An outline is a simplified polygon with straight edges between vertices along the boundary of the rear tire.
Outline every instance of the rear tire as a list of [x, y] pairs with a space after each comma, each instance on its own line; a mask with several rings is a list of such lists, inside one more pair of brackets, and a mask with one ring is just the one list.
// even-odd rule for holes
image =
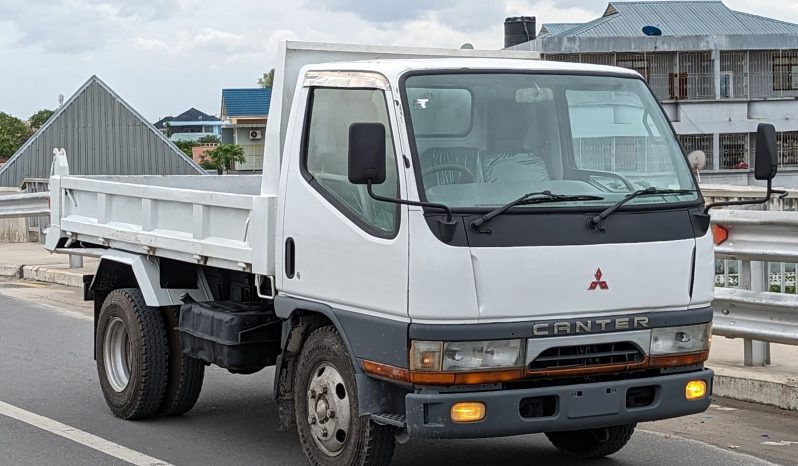
[[574, 458], [585, 459], [601, 458], [618, 452], [627, 444], [635, 430], [636, 423], [604, 428], [559, 432], [546, 433], [547, 437], [552, 444], [563, 453]]
[[103, 303], [97, 322], [96, 361], [102, 392], [112, 413], [121, 419], [140, 419], [152, 416], [156, 413], [163, 399], [167, 383], [168, 363], [168, 344], [163, 319], [159, 310], [146, 305], [139, 289], [118, 289], [108, 294]]
[[169, 349], [168, 376], [164, 398], [158, 410], [159, 414], [166, 416], [171, 416], [183, 414], [191, 410], [196, 403], [200, 395], [204, 378], [205, 363], [182, 353], [180, 345], [180, 335], [177, 329], [179, 322], [179, 308], [164, 308], [163, 313]]
[[366, 416], [360, 416], [358, 412], [358, 397], [353, 366], [347, 349], [333, 326], [316, 329], [308, 338], [304, 344], [298, 360], [294, 384], [294, 403], [297, 429], [301, 446], [308, 462], [314, 466], [386, 466], [390, 464], [395, 448], [394, 428], [377, 425]]

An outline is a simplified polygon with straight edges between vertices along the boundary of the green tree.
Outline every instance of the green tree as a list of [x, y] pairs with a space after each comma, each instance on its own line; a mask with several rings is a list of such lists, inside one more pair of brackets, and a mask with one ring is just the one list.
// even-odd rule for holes
[[263, 88], [269, 88], [273, 87], [275, 69], [273, 67], [268, 73], [264, 73], [263, 76], [258, 79], [258, 85]]
[[206, 135], [199, 138], [198, 138], [197, 142], [201, 144], [220, 144], [222, 140], [218, 137], [220, 136], [212, 135]]
[[176, 146], [187, 155], [192, 158], [192, 147], [196, 146], [196, 142], [192, 141], [182, 140], [173, 141]]
[[23, 143], [27, 140], [30, 135], [30, 129], [27, 124], [18, 118], [0, 111], [0, 158], [4, 159], [9, 157], [14, 154]]
[[220, 175], [225, 173], [233, 167], [233, 163], [244, 163], [246, 160], [243, 147], [235, 144], [224, 144], [218, 146], [204, 154], [203, 162], [208, 162], [208, 167], [215, 168]]
[[35, 131], [41, 128], [49, 119], [55, 112], [55, 110], [43, 109], [38, 111], [31, 116], [28, 121], [31, 128]]

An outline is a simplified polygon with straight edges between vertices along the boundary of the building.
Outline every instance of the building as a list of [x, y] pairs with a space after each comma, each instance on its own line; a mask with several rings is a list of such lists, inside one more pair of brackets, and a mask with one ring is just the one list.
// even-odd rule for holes
[[193, 107], [188, 110], [175, 117], [169, 116], [161, 119], [153, 125], [168, 137], [172, 141], [182, 140], [195, 141], [204, 136], [212, 136], [221, 137], [221, 129], [222, 123], [220, 119], [212, 115], [209, 115]]
[[92, 76], [8, 161], [0, 170], [0, 186], [19, 187], [25, 178], [49, 178], [54, 148], [65, 148], [72, 173], [82, 175], [188, 175], [205, 174], [204, 170], [180, 150], [109, 87], [96, 76]]
[[245, 89], [222, 89], [221, 115], [222, 121], [222, 144], [237, 144], [243, 147], [247, 161], [242, 164], [236, 164], [236, 171], [257, 171], [262, 169], [264, 149], [264, 137], [270, 104], [272, 88], [249, 88]]
[[[743, 185], [755, 184], [751, 167], [755, 149], [754, 136], [758, 122], [772, 122], [777, 130], [780, 168], [779, 185], [798, 187], [798, 50], [798, 25], [732, 10], [719, 1], [653, 1], [649, 2], [610, 2], [602, 16], [586, 23], [567, 23], [543, 24], [536, 39], [512, 48], [540, 51], [544, 59], [618, 66], [636, 70], [645, 78], [665, 109], [686, 151], [703, 150], [709, 157], [702, 180], [706, 182]], [[624, 141], [591, 141], [593, 148], [605, 147], [607, 152]]]

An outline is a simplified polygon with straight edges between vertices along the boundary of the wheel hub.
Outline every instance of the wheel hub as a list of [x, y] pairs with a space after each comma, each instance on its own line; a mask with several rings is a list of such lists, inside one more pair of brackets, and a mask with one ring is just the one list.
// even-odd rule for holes
[[343, 379], [338, 370], [328, 363], [322, 363], [314, 370], [307, 392], [308, 422], [313, 440], [322, 452], [329, 456], [337, 456], [342, 451], [349, 436], [351, 417], [349, 394]]
[[124, 391], [128, 384], [130, 379], [131, 356], [132, 354], [127, 329], [123, 321], [118, 317], [112, 317], [108, 324], [103, 341], [103, 357], [107, 381], [115, 392], [120, 392]]

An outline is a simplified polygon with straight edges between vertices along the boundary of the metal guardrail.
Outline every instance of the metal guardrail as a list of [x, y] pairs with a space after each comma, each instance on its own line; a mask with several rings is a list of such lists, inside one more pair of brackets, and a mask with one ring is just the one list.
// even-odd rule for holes
[[40, 192], [36, 193], [27, 193], [6, 195], [0, 196], [0, 218], [6, 218], [35, 217], [46, 216], [50, 214], [49, 203], [50, 196], [49, 192]]
[[715, 288], [715, 297], [713, 304], [715, 311], [713, 334], [723, 336], [744, 338], [744, 361], [746, 365], [761, 365], [770, 363], [770, 342], [798, 346], [798, 295], [768, 292], [767, 262], [798, 262], [798, 213], [779, 211], [717, 210], [712, 212], [711, 222], [715, 225], [722, 225], [728, 232], [728, 238], [715, 248], [716, 259], [732, 259], [741, 261], [739, 288]]

